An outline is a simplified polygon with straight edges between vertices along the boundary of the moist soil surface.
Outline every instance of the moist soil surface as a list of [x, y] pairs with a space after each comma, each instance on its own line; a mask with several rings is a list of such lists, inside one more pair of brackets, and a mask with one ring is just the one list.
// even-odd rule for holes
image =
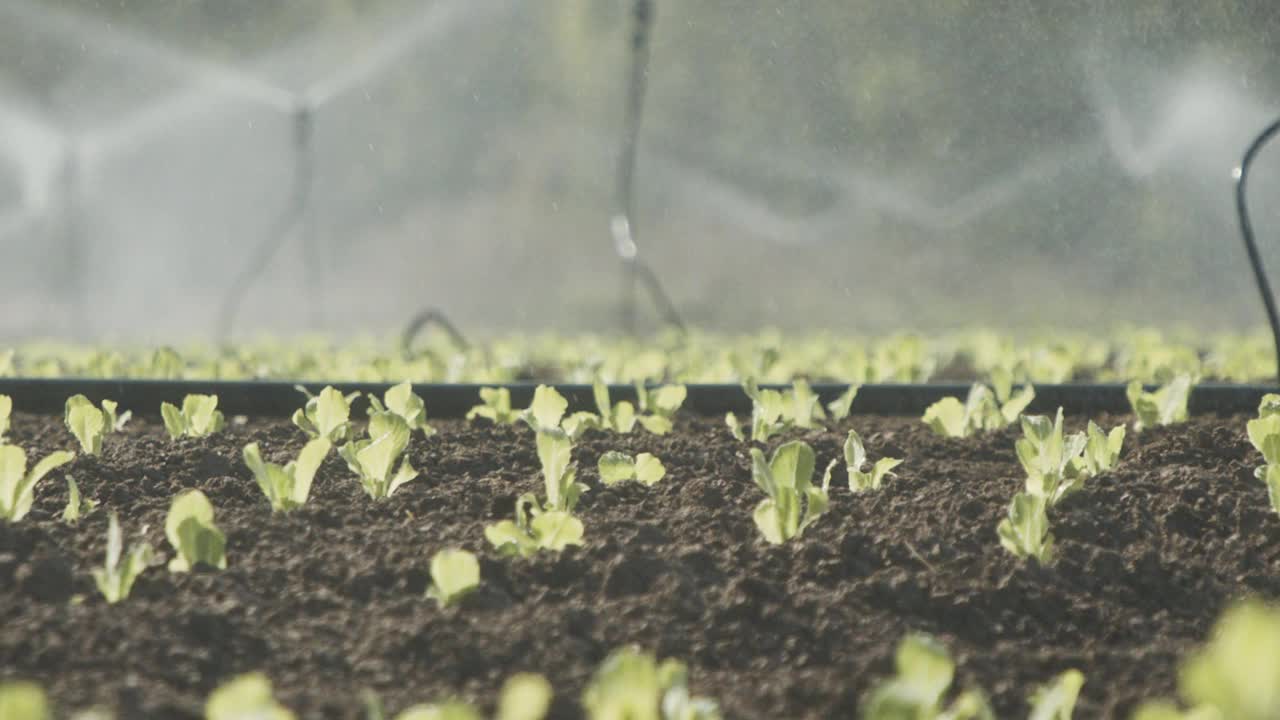
[[[456, 694], [490, 708], [503, 679], [517, 671], [541, 671], [557, 688], [552, 718], [581, 718], [578, 699], [595, 668], [613, 648], [629, 643], [688, 663], [693, 691], [718, 698], [728, 719], [851, 718], [870, 684], [891, 672], [893, 648], [908, 630], [931, 632], [949, 648], [958, 665], [955, 688], [982, 687], [1001, 718], [1026, 717], [1026, 697], [1036, 685], [1073, 666], [1087, 675], [1076, 718], [1126, 717], [1140, 699], [1174, 694], [1178, 659], [1205, 639], [1220, 611], [1236, 596], [1280, 596], [1280, 523], [1252, 469], [1262, 461], [1244, 437], [1245, 417], [1198, 417], [1183, 425], [1129, 433], [1119, 466], [1058, 505], [1052, 518], [1059, 559], [1047, 569], [1019, 561], [1001, 548], [994, 529], [1024, 480], [1013, 450], [1016, 428], [967, 439], [936, 438], [917, 419], [856, 416], [824, 431], [791, 431], [769, 443], [801, 438], [815, 447], [820, 469], [836, 456], [850, 427], [864, 436], [872, 460], [887, 455], [905, 460], [882, 491], [852, 494], [840, 463], [833, 480], [830, 510], [800, 538], [783, 546], [766, 545], [752, 522], [752, 510], [763, 496], [751, 479], [746, 447], [732, 439], [720, 418], [681, 417], [670, 435], [588, 433], [573, 450], [580, 478], [591, 486], [577, 509], [586, 526], [585, 546], [524, 560], [499, 557], [483, 538], [484, 525], [511, 517], [518, 494], [543, 491], [532, 433], [526, 428], [436, 420], [436, 437], [415, 436], [408, 454], [423, 474], [386, 501], [371, 501], [335, 453], [324, 462], [305, 508], [275, 515], [240, 458], [243, 445], [256, 440], [268, 460], [283, 463], [299, 451], [305, 436], [283, 419], [232, 423], [216, 437], [171, 442], [156, 418], [137, 419], [107, 439], [100, 457], [80, 456], [39, 485], [33, 512], [16, 525], [0, 525], [0, 676], [40, 681], [63, 711], [101, 705], [126, 718], [200, 718], [204, 696], [235, 674], [261, 669], [299, 718], [361, 718], [361, 690], [379, 692], [390, 711]], [[142, 575], [128, 600], [112, 607], [96, 592], [91, 576], [105, 549], [107, 510], [118, 512], [129, 544], [143, 536], [167, 556], [163, 519], [172, 496], [189, 487], [206, 492], [227, 539], [228, 569], [171, 575], [161, 564]], [[481, 557], [482, 587], [460, 605], [443, 610], [424, 597], [431, 554], [455, 545]], [[601, 486], [595, 462], [605, 450], [656, 453], [669, 470], [660, 484]], [[58, 417], [17, 414], [9, 439], [35, 458], [76, 444]], [[62, 522], [66, 473], [100, 506], [74, 526]], [[1105, 428], [1131, 419], [1098, 417]]]

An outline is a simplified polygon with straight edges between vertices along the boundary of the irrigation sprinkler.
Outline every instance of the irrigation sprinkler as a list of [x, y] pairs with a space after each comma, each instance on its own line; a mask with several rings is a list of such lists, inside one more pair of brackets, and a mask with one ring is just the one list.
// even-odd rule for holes
[[1235, 193], [1237, 213], [1241, 232], [1250, 263], [1253, 269], [1258, 290], [1261, 296], [1272, 335], [1276, 354], [1277, 368], [1277, 381], [1280, 382], [1280, 322], [1274, 298], [1257, 245], [1247, 206], [1247, 183], [1252, 163], [1261, 150], [1280, 130], [1280, 119], [1277, 119], [1264, 129], [1248, 147], [1240, 164], [1233, 173], [1236, 184]]
[[623, 132], [617, 167], [615, 210], [610, 225], [614, 248], [623, 266], [621, 305], [621, 327], [629, 334], [636, 333], [636, 285], [642, 281], [667, 323], [683, 333], [687, 328], [656, 274], [640, 257], [637, 242], [634, 183], [638, 144], [646, 90], [650, 50], [650, 40], [656, 12], [655, 0], [635, 0], [633, 8], [633, 33], [631, 39], [631, 64]]
[[[310, 96], [303, 96], [296, 99], [291, 112], [294, 167], [289, 201], [268, 234], [264, 237], [254, 252], [249, 255], [226, 295], [220, 310], [216, 327], [219, 340], [224, 344], [229, 343], [235, 320], [244, 296], [253, 283], [264, 273], [277, 252], [290, 237], [304, 232], [314, 181], [314, 155], [315, 117], [317, 106]], [[310, 305], [318, 307], [321, 285], [314, 277], [309, 285], [312, 294]], [[315, 271], [316, 267], [312, 264], [308, 270]]]

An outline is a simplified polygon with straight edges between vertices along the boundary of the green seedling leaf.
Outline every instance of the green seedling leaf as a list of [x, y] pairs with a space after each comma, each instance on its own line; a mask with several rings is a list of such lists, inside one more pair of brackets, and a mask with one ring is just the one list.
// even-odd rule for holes
[[414, 705], [397, 715], [395, 720], [482, 720], [481, 713], [469, 704], [461, 701], [447, 701], [442, 703]]
[[882, 458], [876, 462], [868, 473], [862, 470], [867, 461], [867, 457], [864, 446], [859, 435], [854, 430], [850, 430], [843, 449], [849, 481], [850, 490], [854, 492], [880, 489], [885, 478], [893, 474], [892, 470], [902, 463], [902, 459], [890, 458]]
[[67, 427], [79, 442], [82, 452], [89, 455], [97, 455], [101, 453], [103, 440], [109, 428], [106, 417], [101, 409], [97, 408], [83, 395], [71, 396], [65, 403], [64, 420]]
[[687, 672], [682, 664], [671, 660], [659, 664], [653, 656], [634, 647], [625, 647], [611, 653], [597, 670], [583, 695], [583, 705], [590, 720], [720, 720], [719, 709], [713, 701], [702, 698], [689, 698], [687, 688]]
[[33, 682], [21, 681], [0, 682], [0, 718], [7, 720], [53, 720], [53, 715], [51, 707], [42, 688]]
[[114, 604], [127, 598], [137, 577], [151, 565], [154, 555], [151, 546], [145, 542], [130, 549], [127, 557], [124, 557], [122, 532], [116, 514], [112, 511], [109, 516], [108, 541], [104, 566], [93, 570], [92, 574], [98, 589], [109, 604]]
[[895, 676], [874, 686], [862, 708], [861, 717], [865, 720], [994, 720], [994, 715], [985, 697], [980, 691], [970, 690], [961, 693], [950, 707], [943, 711], [942, 701], [954, 677], [954, 664], [945, 648], [931, 636], [920, 633], [910, 633], [901, 640], [895, 654]]
[[294, 714], [274, 699], [270, 682], [262, 673], [250, 673], [237, 677], [217, 688], [210, 695], [205, 704], [205, 720], [295, 720]]
[[1053, 422], [1044, 416], [1022, 416], [1022, 426], [1024, 437], [1016, 441], [1015, 446], [1018, 457], [1027, 475], [1026, 492], [1044, 498], [1050, 507], [1068, 495], [1082, 488], [1087, 473], [1083, 472], [1087, 462], [1083, 456], [1088, 442], [1085, 432], [1065, 435], [1063, 427], [1063, 409], [1059, 408]]
[[222, 430], [225, 426], [225, 419], [222, 413], [217, 409], [218, 399], [216, 395], [187, 394], [184, 398], [181, 409], [169, 403], [162, 403], [161, 412], [167, 432], [174, 441], [182, 437], [206, 437]]
[[588, 430], [599, 430], [603, 429], [600, 418], [593, 413], [583, 411], [574, 413], [561, 421], [561, 428], [572, 440], [580, 437]]
[[427, 423], [425, 404], [421, 397], [413, 393], [412, 385], [408, 380], [388, 389], [384, 395], [384, 402], [380, 402], [373, 394], [368, 395], [371, 409], [370, 415], [391, 412], [404, 420], [411, 430], [420, 430], [426, 438], [435, 434], [436, 430]]
[[964, 404], [954, 397], [945, 397], [929, 406], [924, 413], [922, 420], [935, 434], [945, 437], [955, 437], [960, 438], [967, 437], [970, 431], [969, 419]]
[[[353, 433], [350, 421], [350, 403], [353, 396], [346, 396], [331, 386], [325, 386], [318, 395], [309, 396], [304, 408], [296, 410], [291, 421], [311, 438], [325, 438], [335, 445], [340, 445], [349, 441]], [[306, 393], [305, 388], [298, 387], [302, 392]]]
[[760, 389], [753, 378], [749, 378], [742, 383], [744, 390], [753, 403], [751, 423], [751, 437], [753, 442], [765, 443], [772, 436], [786, 429], [790, 423], [784, 418], [789, 408], [786, 400], [779, 391], [770, 389]]
[[568, 402], [553, 386], [539, 385], [535, 390], [533, 399], [530, 406], [522, 412], [520, 417], [533, 429], [537, 432], [541, 432], [554, 429], [559, 429], [561, 421], [568, 407]]
[[1180, 709], [1173, 703], [1166, 701], [1154, 701], [1145, 703], [1132, 715], [1131, 720], [1228, 720], [1214, 708], [1206, 706], [1184, 711]]
[[802, 534], [804, 530], [826, 511], [831, 468], [829, 464], [821, 488], [813, 486], [812, 480], [815, 469], [815, 458], [812, 448], [800, 441], [792, 441], [779, 447], [767, 464], [763, 452], [756, 448], [751, 449], [753, 479], [768, 497], [757, 505], [753, 518], [767, 542], [779, 544]]
[[1112, 469], [1118, 461], [1126, 433], [1125, 425], [1116, 426], [1108, 433], [1104, 434], [1100, 427], [1090, 420], [1087, 429], [1087, 442], [1083, 456], [1085, 472], [1090, 477]]
[[226, 569], [225, 546], [225, 537], [214, 523], [214, 509], [206, 497], [200, 490], [189, 490], [175, 497], [166, 518], [165, 529], [167, 539], [177, 553], [168, 566], [170, 572], [189, 572], [198, 562], [219, 569]]
[[801, 378], [793, 381], [792, 390], [791, 405], [788, 411], [784, 411], [784, 415], [794, 426], [805, 429], [809, 429], [820, 425], [819, 421], [825, 419], [825, 414], [817, 396], [807, 381]]
[[104, 399], [102, 403], [102, 408], [107, 432], [120, 432], [132, 416], [132, 411], [126, 411], [123, 413], [118, 413], [118, 403], [108, 399]]
[[1269, 720], [1280, 716], [1280, 610], [1256, 600], [1246, 600], [1229, 609], [1218, 621], [1210, 641], [1182, 664], [1178, 684], [1180, 693], [1190, 706], [1212, 708], [1224, 720]]
[[542, 720], [550, 709], [553, 693], [551, 685], [542, 675], [531, 673], [517, 673], [506, 680], [500, 693], [495, 720]]
[[861, 386], [856, 384], [851, 384], [843, 393], [834, 400], [827, 404], [827, 409], [833, 419], [837, 421], [843, 420], [850, 415], [852, 404]]
[[1135, 415], [1134, 430], [1139, 432], [1148, 427], [1181, 423], [1186, 421], [1189, 416], [1187, 406], [1191, 389], [1194, 383], [1190, 375], [1182, 374], [1154, 392], [1146, 392], [1139, 381], [1134, 380], [1126, 387], [1126, 394]]
[[509, 556], [516, 555], [526, 558], [531, 557], [540, 550], [559, 551], [570, 545], [580, 545], [585, 530], [581, 521], [565, 511], [543, 511], [532, 494], [527, 494], [516, 500], [515, 521], [505, 520], [485, 527], [486, 538], [500, 554]]
[[328, 438], [320, 437], [311, 439], [301, 450], [297, 459], [283, 466], [263, 461], [257, 442], [244, 446], [242, 453], [244, 462], [254, 475], [259, 487], [270, 502], [273, 512], [288, 511], [303, 505], [307, 502], [315, 474], [332, 447]]
[[572, 442], [562, 430], [554, 429], [538, 431], [536, 435], [537, 454], [541, 465], [546, 495], [545, 510], [560, 510], [571, 513], [581, 494], [589, 489], [586, 485], [576, 481], [576, 468], [571, 461]]
[[63, 522], [74, 524], [78, 522], [82, 516], [87, 515], [95, 509], [98, 503], [94, 500], [82, 497], [76, 482], [70, 475], [65, 477], [68, 487], [68, 500], [62, 515]]
[[479, 587], [480, 577], [479, 563], [475, 555], [464, 550], [454, 549], [446, 549], [435, 554], [431, 560], [430, 573], [433, 582], [426, 595], [435, 599], [441, 607], [446, 607], [454, 604], [467, 594]]
[[74, 454], [68, 451], [55, 451], [40, 461], [28, 472], [26, 453], [20, 447], [11, 445], [0, 445], [0, 519], [10, 522], [17, 522], [27, 515], [34, 501], [35, 486], [50, 472], [74, 459]]
[[601, 456], [598, 462], [598, 467], [602, 482], [608, 485], [629, 480], [635, 480], [647, 486], [651, 486], [661, 480], [666, 474], [665, 468], [659, 459], [648, 453], [642, 453], [634, 458], [627, 454], [615, 451], [608, 451]]
[[385, 412], [370, 416], [368, 426], [369, 438], [350, 442], [339, 449], [339, 454], [347, 463], [352, 472], [356, 474], [369, 497], [376, 500], [388, 498], [401, 486], [417, 477], [418, 473], [406, 458], [401, 461], [397, 470], [396, 463], [410, 443], [411, 431], [403, 419], [394, 413]]
[[1075, 704], [1085, 679], [1080, 671], [1072, 669], [1062, 673], [1049, 683], [1037, 689], [1030, 699], [1033, 708], [1027, 720], [1072, 720]]
[[468, 421], [478, 418], [483, 418], [500, 425], [514, 424], [519, 418], [519, 413], [512, 410], [509, 390], [505, 388], [486, 387], [479, 390], [482, 404], [474, 406], [468, 411], [466, 417]]
[[734, 413], [728, 412], [725, 417], [725, 422], [735, 440], [745, 443], [746, 437], [743, 431], [742, 426]]
[[149, 372], [151, 378], [173, 380], [182, 378], [185, 372], [185, 364], [178, 352], [171, 347], [160, 347], [153, 352], [150, 363]]
[[1040, 565], [1047, 565], [1053, 561], [1054, 539], [1049, 530], [1049, 523], [1047, 513], [1047, 500], [1043, 496], [1026, 493], [1018, 493], [1013, 499], [1009, 508], [1007, 517], [1001, 521], [997, 529], [1001, 544], [1007, 550], [1022, 559], [1035, 558]]

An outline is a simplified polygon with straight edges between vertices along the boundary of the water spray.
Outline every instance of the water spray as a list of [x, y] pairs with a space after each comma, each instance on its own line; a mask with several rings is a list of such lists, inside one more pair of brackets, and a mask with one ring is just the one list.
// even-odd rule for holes
[[1272, 335], [1276, 354], [1277, 370], [1277, 381], [1280, 382], [1280, 317], [1277, 312], [1275, 300], [1257, 245], [1247, 206], [1247, 183], [1252, 163], [1263, 147], [1280, 132], [1280, 118], [1264, 129], [1249, 146], [1240, 164], [1233, 173], [1236, 184], [1236, 205], [1241, 232], [1250, 263], [1253, 269], [1258, 290], [1261, 296]]
[[634, 28], [631, 43], [632, 58], [622, 140], [618, 159], [615, 210], [610, 225], [614, 248], [623, 265], [621, 305], [621, 326], [628, 335], [636, 333], [636, 286], [638, 281], [643, 283], [668, 324], [684, 333], [686, 327], [674, 305], [653, 270], [639, 257], [639, 249], [635, 240], [637, 236], [634, 184], [637, 150], [646, 89], [650, 50], [649, 42], [656, 12], [654, 0], [635, 0], [633, 11]]

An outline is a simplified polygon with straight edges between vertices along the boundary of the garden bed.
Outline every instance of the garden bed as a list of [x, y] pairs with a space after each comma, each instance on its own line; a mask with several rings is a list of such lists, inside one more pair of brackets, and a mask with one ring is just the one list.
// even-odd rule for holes
[[[81, 456], [64, 468], [101, 507], [72, 527], [59, 519], [67, 494], [59, 470], [38, 488], [33, 513], [15, 525], [0, 525], [1, 674], [38, 680], [62, 709], [103, 704], [126, 718], [198, 718], [207, 692], [236, 673], [260, 669], [272, 679], [280, 699], [304, 718], [360, 718], [360, 690], [375, 689], [392, 709], [457, 693], [490, 707], [503, 679], [516, 671], [541, 671], [555, 686], [554, 718], [581, 718], [578, 699], [595, 666], [614, 648], [629, 642], [688, 663], [693, 690], [719, 699], [728, 718], [851, 718], [869, 685], [891, 673], [893, 646], [911, 629], [938, 635], [958, 661], [957, 686], [980, 686], [989, 693], [999, 717], [1022, 716], [1030, 690], [1069, 667], [1087, 676], [1076, 717], [1125, 717], [1139, 699], [1173, 694], [1178, 658], [1201, 642], [1230, 598], [1249, 593], [1280, 596], [1280, 524], [1252, 470], [1260, 461], [1243, 432], [1248, 415], [1198, 416], [1183, 425], [1130, 433], [1120, 464], [1054, 509], [1059, 561], [1045, 569], [1002, 550], [994, 530], [1025, 476], [1013, 452], [1016, 428], [961, 440], [935, 437], [916, 417], [854, 416], [825, 431], [789, 431], [769, 445], [799, 437], [815, 447], [820, 467], [838, 454], [848, 428], [859, 430], [873, 459], [886, 454], [906, 460], [882, 491], [852, 495], [837, 467], [829, 511], [800, 538], [783, 546], [767, 546], [752, 523], [752, 509], [764, 496], [752, 482], [746, 447], [731, 438], [721, 419], [684, 414], [670, 435], [587, 433], [574, 448], [580, 478], [592, 486], [576, 510], [586, 527], [585, 546], [523, 560], [499, 557], [484, 540], [483, 526], [510, 517], [518, 494], [542, 490], [531, 430], [439, 419], [435, 438], [415, 437], [407, 454], [423, 475], [383, 502], [370, 501], [341, 460], [331, 454], [317, 476], [310, 503], [295, 512], [273, 515], [240, 456], [244, 444], [258, 441], [269, 461], [295, 457], [306, 437], [286, 420], [256, 418], [209, 438], [170, 441], [157, 417], [134, 419], [96, 458]], [[189, 487], [205, 491], [227, 536], [227, 570], [175, 575], [158, 566], [142, 575], [127, 601], [110, 607], [94, 589], [90, 571], [102, 563], [108, 509], [117, 511], [129, 539], [140, 531], [167, 554], [163, 518], [173, 495]], [[454, 545], [481, 555], [482, 587], [457, 607], [442, 610], [424, 597], [431, 554]], [[606, 450], [655, 453], [668, 474], [655, 486], [599, 484], [595, 461]], [[9, 439], [35, 457], [76, 445], [59, 416], [16, 413]], [[1130, 418], [1094, 417], [1107, 427]]]

